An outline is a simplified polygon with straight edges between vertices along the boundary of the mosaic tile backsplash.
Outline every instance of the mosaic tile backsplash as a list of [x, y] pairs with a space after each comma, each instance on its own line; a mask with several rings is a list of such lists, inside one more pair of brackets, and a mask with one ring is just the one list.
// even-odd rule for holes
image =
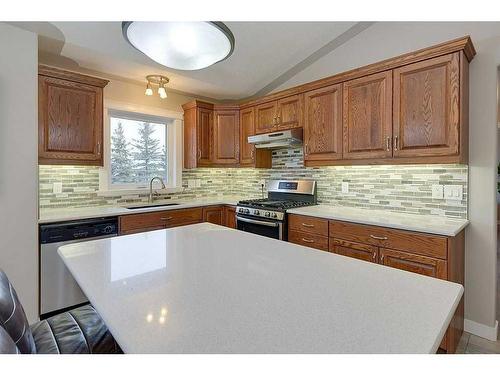
[[[468, 167], [464, 165], [412, 165], [364, 166], [304, 167], [302, 148], [273, 151], [273, 169], [232, 168], [203, 168], [183, 171], [182, 192], [166, 194], [162, 198], [175, 200], [179, 198], [183, 200], [235, 195], [261, 197], [261, 181], [272, 179], [315, 179], [318, 184], [318, 203], [413, 213], [462, 218], [467, 218], [467, 189]], [[99, 167], [39, 166], [39, 192], [40, 208], [74, 207], [104, 205], [124, 205], [138, 203], [147, 201], [147, 194], [138, 194], [118, 196], [106, 196], [98, 193], [99, 187]], [[459, 201], [449, 201], [442, 199], [432, 199], [431, 188], [433, 184], [450, 184], [463, 186], [463, 199]], [[54, 182], [62, 182], [63, 189], [61, 194], [54, 194], [51, 187]], [[201, 180], [201, 187], [195, 188], [188, 187], [189, 180]], [[349, 182], [349, 193], [341, 193], [341, 182]]]

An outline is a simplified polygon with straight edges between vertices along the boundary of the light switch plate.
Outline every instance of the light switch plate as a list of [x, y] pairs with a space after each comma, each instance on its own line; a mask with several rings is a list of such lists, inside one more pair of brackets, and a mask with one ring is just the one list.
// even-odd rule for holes
[[346, 194], [349, 193], [349, 183], [347, 182], [342, 182], [341, 185], [341, 189], [342, 193]]
[[437, 185], [432, 185], [432, 198], [435, 199], [443, 199], [444, 195], [444, 190], [443, 185], [435, 184]]
[[461, 201], [463, 198], [463, 186], [461, 185], [445, 185], [444, 188], [444, 198], [447, 200], [456, 200]]
[[53, 192], [54, 194], [58, 194], [62, 193], [62, 182], [54, 182], [53, 185]]

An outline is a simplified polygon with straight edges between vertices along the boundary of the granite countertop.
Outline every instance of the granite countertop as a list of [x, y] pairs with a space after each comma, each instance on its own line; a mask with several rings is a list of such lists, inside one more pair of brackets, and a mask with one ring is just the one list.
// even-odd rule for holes
[[59, 254], [93, 305], [103, 318], [122, 349], [127, 353], [435, 353], [442, 339], [463, 294], [463, 287], [458, 284], [268, 238], [207, 223], [201, 223], [182, 227], [66, 245], [59, 248]]
[[[236, 205], [239, 200], [246, 199], [250, 197], [234, 196], [224, 196], [219, 198], [208, 198], [184, 200], [161, 200], [155, 201], [154, 205], [145, 208], [135, 209], [127, 209], [127, 207], [140, 206], [147, 205], [147, 203], [139, 203], [127, 206], [102, 206], [80, 207], [74, 207], [50, 209], [41, 209], [39, 213], [39, 218], [38, 223], [43, 224], [66, 221], [79, 220], [99, 217], [118, 216], [149, 212], [170, 210], [215, 205]], [[169, 206], [160, 206], [167, 203], [176, 203], [175, 205]]]
[[339, 206], [318, 205], [286, 210], [289, 213], [335, 220], [400, 229], [412, 231], [448, 236], [455, 236], [469, 224], [469, 221], [465, 219], [454, 219], [429, 215], [421, 215], [393, 212], [385, 210], [374, 210]]

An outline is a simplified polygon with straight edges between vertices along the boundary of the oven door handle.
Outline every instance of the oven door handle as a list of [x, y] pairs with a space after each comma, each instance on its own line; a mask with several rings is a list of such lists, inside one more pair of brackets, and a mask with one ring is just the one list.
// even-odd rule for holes
[[262, 221], [245, 218], [237, 216], [236, 218], [237, 220], [249, 223], [267, 226], [272, 227], [278, 227], [279, 225], [279, 223], [273, 222]]

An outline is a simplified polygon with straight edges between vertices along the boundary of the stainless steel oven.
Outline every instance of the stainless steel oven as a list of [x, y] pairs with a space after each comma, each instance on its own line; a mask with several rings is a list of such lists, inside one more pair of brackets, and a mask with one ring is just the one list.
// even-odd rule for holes
[[254, 218], [241, 215], [237, 214], [236, 217], [237, 224], [237, 229], [248, 232], [264, 236], [281, 240], [287, 240], [284, 232], [284, 222], [270, 219]]

